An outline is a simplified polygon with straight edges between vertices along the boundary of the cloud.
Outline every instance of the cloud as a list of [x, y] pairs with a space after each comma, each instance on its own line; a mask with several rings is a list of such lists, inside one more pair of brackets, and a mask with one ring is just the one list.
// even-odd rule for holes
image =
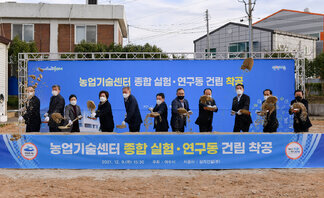
[[[160, 47], [165, 51], [174, 52], [193, 52], [193, 41], [206, 33], [205, 10], [208, 9], [210, 18], [210, 31], [230, 21], [238, 22], [247, 15], [244, 10], [244, 5], [236, 0], [110, 0], [99, 0], [99, 3], [106, 3], [121, 4], [125, 6], [127, 20], [130, 25], [130, 41], [135, 44], [142, 44], [146, 43], [155, 44]], [[296, 0], [258, 0], [256, 3], [253, 20], [256, 21], [273, 13], [281, 9], [303, 10], [309, 7], [311, 12], [324, 13], [324, 7], [323, 0], [305, 0], [296, 2]], [[17, 2], [36, 3], [40, 2], [51, 3], [75, 3], [82, 4], [86, 2], [85, 0], [17, 0]], [[1, 3], [5, 1], [0, 0]]]

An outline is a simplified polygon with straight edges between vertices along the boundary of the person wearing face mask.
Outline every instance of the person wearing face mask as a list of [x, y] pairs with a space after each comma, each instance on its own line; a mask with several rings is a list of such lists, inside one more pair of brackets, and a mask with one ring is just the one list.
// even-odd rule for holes
[[[279, 125], [279, 123], [276, 116], [276, 106], [275, 109], [270, 115], [270, 112], [267, 112], [264, 119], [267, 120], [263, 123], [267, 123], [263, 125], [263, 132], [277, 132], [277, 129]], [[272, 90], [268, 89], [265, 89], [263, 92], [264, 98], [264, 102], [263, 100], [262, 104], [267, 100], [269, 96], [272, 96]]]
[[28, 86], [30, 87], [27, 87], [27, 103], [22, 116], [20, 118], [19, 116], [19, 121], [25, 120], [26, 128], [26, 132], [39, 132], [40, 130], [41, 125], [40, 108], [40, 101], [38, 97], [36, 96], [35, 95], [35, 91], [33, 87], [32, 86]]
[[186, 116], [179, 114], [178, 111], [179, 108], [185, 108], [190, 115], [192, 114], [192, 111], [190, 110], [188, 101], [185, 98], [184, 100], [185, 94], [184, 89], [182, 88], [178, 88], [176, 93], [177, 97], [172, 101], [172, 110], [171, 123], [172, 131], [175, 132], [184, 132], [184, 128], [186, 125]]
[[79, 123], [79, 121], [77, 120], [73, 122], [72, 121], [77, 118], [80, 119], [82, 118], [81, 114], [81, 110], [79, 106], [77, 104], [77, 99], [76, 95], [73, 94], [69, 96], [69, 98], [70, 104], [65, 107], [65, 114], [64, 118], [68, 121], [68, 125], [72, 127], [68, 130], [71, 132], [80, 132]]
[[62, 116], [63, 118], [64, 114], [65, 101], [64, 99], [60, 94], [60, 92], [61, 90], [59, 85], [53, 85], [52, 88], [52, 95], [53, 95], [50, 100], [49, 109], [47, 113], [45, 113], [44, 118], [45, 116], [45, 121], [49, 123], [48, 124], [50, 132], [60, 132], [62, 131], [58, 128], [58, 124], [53, 120], [51, 115], [54, 113], [60, 113]]
[[143, 121], [142, 120], [139, 108], [138, 103], [136, 99], [131, 93], [131, 88], [129, 87], [125, 87], [122, 89], [124, 101], [126, 112], [126, 117], [122, 123], [122, 125], [126, 125], [124, 124], [128, 123], [130, 132], [139, 132], [140, 130], [140, 126]]
[[[204, 95], [211, 97], [210, 98], [212, 99], [205, 102], [201, 102], [203, 101], [199, 100], [199, 115], [195, 123], [200, 126], [199, 127], [200, 132], [212, 132], [213, 113], [218, 111], [218, 109], [216, 106], [215, 100], [212, 97], [212, 90], [209, 88], [207, 88], [203, 91]], [[214, 107], [215, 108], [210, 108], [210, 107]]]
[[244, 85], [242, 84], [238, 84], [235, 86], [237, 95], [233, 98], [232, 107], [232, 111], [231, 115], [235, 115], [235, 122], [233, 132], [239, 132], [243, 131], [244, 132], [248, 132], [249, 130], [250, 124], [252, 123], [252, 119], [250, 115], [242, 114], [241, 110], [244, 109], [249, 111], [250, 102], [250, 98], [248, 95], [244, 94]]
[[167, 132], [169, 128], [167, 117], [168, 115], [168, 110], [167, 106], [165, 102], [165, 97], [164, 93], [158, 93], [156, 96], [156, 105], [153, 109], [153, 112], [157, 112], [161, 115], [159, 116], [154, 118], [154, 128], [156, 131], [157, 132]]
[[93, 118], [98, 118], [99, 116], [100, 124], [100, 130], [103, 132], [113, 132], [114, 128], [114, 122], [111, 105], [109, 101], [108, 102], [109, 94], [107, 91], [101, 91], [99, 94], [100, 103], [99, 103], [97, 111], [90, 116]]
[[[289, 111], [289, 115], [294, 114], [294, 121], [293, 125], [294, 129], [294, 132], [308, 132], [310, 127], [312, 126], [312, 125], [309, 118], [308, 113], [305, 121], [302, 121], [301, 117], [302, 111], [303, 110], [291, 109], [290, 107]], [[306, 108], [307, 113], [308, 111], [308, 102], [307, 100], [303, 98], [303, 91], [301, 90], [296, 90], [295, 93], [295, 99], [291, 101], [291, 106], [295, 103], [300, 102], [298, 103], [302, 103]]]

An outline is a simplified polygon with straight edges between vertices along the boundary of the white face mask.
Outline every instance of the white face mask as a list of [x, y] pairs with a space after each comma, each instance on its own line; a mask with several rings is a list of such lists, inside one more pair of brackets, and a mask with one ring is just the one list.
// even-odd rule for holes
[[106, 97], [100, 97], [100, 102], [105, 102], [106, 101]]
[[52, 91], [52, 95], [55, 96], [59, 95], [58, 94], [58, 91]]
[[156, 104], [159, 105], [163, 102], [160, 100], [156, 100]]
[[75, 106], [77, 103], [77, 101], [75, 100], [71, 101], [70, 100], [71, 105]]
[[264, 100], [267, 100], [269, 96], [264, 96]]
[[236, 93], [239, 95], [242, 95], [243, 93], [243, 91], [239, 89], [237, 91], [236, 89]]
[[123, 97], [126, 98], [128, 98], [130, 94], [123, 93]]
[[28, 97], [32, 98], [34, 96], [34, 92], [28, 92], [27, 96], [28, 94]]

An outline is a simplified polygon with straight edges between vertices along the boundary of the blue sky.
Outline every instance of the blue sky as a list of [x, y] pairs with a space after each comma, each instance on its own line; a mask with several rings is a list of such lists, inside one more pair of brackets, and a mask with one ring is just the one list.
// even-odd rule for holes
[[[210, 31], [228, 22], [239, 22], [241, 18], [245, 17], [244, 5], [236, 0], [110, 0], [97, 0], [102, 4], [121, 4], [125, 6], [127, 20], [130, 26], [130, 42], [136, 44], [142, 44], [146, 43], [155, 44], [160, 47], [165, 51], [172, 52], [193, 52], [193, 40], [205, 34], [206, 30], [204, 15], [205, 10], [208, 9], [210, 17]], [[324, 5], [323, 0], [258, 0], [256, 3], [253, 20], [254, 22], [275, 12], [281, 9], [289, 9], [301, 11], [308, 7], [311, 12], [320, 13], [324, 13]], [[40, 2], [49, 3], [74, 3], [83, 4], [86, 0], [16, 0], [16, 2], [27, 3], [36, 3]], [[5, 0], [0, 0], [1, 3]]]

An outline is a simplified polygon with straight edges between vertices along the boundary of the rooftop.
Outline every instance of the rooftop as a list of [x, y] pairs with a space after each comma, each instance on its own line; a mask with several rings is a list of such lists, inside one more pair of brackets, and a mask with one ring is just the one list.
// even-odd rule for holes
[[[294, 33], [281, 31], [265, 28], [253, 26], [253, 29], [257, 29], [274, 33], [285, 35], [301, 38], [309, 39], [314, 40], [318, 40], [318, 38], [304, 35], [300, 34], [296, 34]], [[223, 28], [224, 28], [229, 25], [233, 25], [240, 26], [248, 28], [250, 26], [240, 23], [239, 23], [230, 22], [210, 32], [209, 34], [211, 34]], [[206, 35], [203, 36], [195, 40], [194, 39], [194, 43], [208, 36]]]
[[285, 12], [291, 12], [305, 14], [313, 15], [324, 16], [324, 14], [318, 13], [314, 13], [310, 12], [300, 11], [285, 9], [282, 9], [278, 11], [258, 21], [253, 24], [253, 25], [258, 23], [277, 14], [281, 12], [287, 11]]
[[124, 5], [106, 5], [72, 4], [62, 4], [32, 3], [24, 3], [6, 2], [4, 3], [0, 3], [0, 18], [4, 19], [7, 18], [24, 18], [51, 19], [78, 19], [101, 20], [118, 20], [122, 31], [123, 35], [127, 35], [127, 24], [125, 14]]
[[0, 43], [2, 43], [6, 45], [7, 45], [12, 42], [11, 41], [11, 40], [8, 39], [2, 36], [0, 36]]

